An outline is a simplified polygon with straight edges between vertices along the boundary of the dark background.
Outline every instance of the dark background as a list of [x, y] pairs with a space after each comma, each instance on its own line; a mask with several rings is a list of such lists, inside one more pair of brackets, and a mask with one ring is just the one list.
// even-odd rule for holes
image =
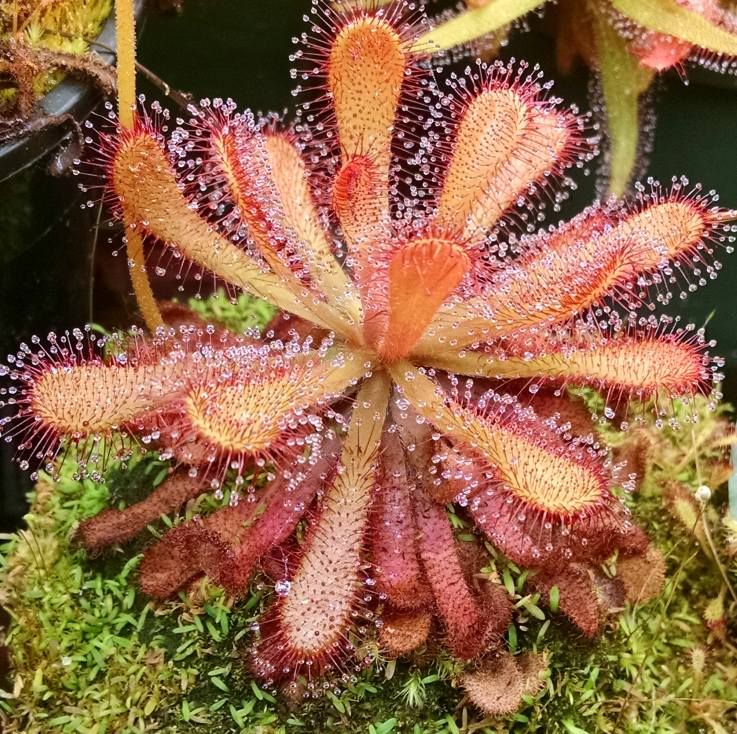
[[[0, 352], [3, 356], [33, 334], [73, 327], [91, 320], [109, 327], [129, 325], [134, 315], [123, 257], [111, 258], [113, 233], [102, 232], [93, 248], [94, 210], [83, 209], [73, 176], [49, 176], [45, 163], [0, 186]], [[291, 39], [303, 29], [302, 15], [309, 12], [310, 0], [185, 0], [183, 13], [148, 13], [139, 46], [139, 60], [174, 88], [191, 92], [196, 97], [232, 97], [241, 105], [266, 112], [292, 107], [289, 53], [294, 48]], [[674, 72], [665, 76], [652, 98], [658, 121], [648, 174], [664, 182], [681, 173], [721, 193], [721, 204], [737, 208], [737, 146], [734, 139], [737, 116], [737, 80], [694, 71], [687, 87]], [[737, 257], [723, 254], [724, 268], [718, 280], [693, 294], [686, 303], [674, 305], [700, 326], [711, 316], [708, 333], [719, 341], [718, 351], [728, 358], [726, 397], [737, 400], [737, 322], [734, 313], [737, 284]], [[534, 23], [532, 34], [516, 34], [500, 55], [521, 57], [541, 64], [548, 78], [557, 78], [555, 93], [587, 110], [589, 78], [584, 68], [563, 79], [555, 72], [551, 40]], [[24, 508], [22, 498], [30, 483], [11, 463], [12, 447], [0, 446], [0, 529], [14, 528]], [[593, 200], [594, 180], [582, 178], [569, 210], [574, 212]], [[150, 97], [158, 93], [144, 82], [140, 88]]]

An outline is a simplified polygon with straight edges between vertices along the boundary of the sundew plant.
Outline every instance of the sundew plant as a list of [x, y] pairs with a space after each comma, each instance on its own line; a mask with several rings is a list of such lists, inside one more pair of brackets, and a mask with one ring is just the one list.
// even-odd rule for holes
[[[592, 419], [627, 430], [651, 418], [669, 430], [696, 419], [688, 400], [703, 394], [716, 406], [721, 363], [701, 330], [657, 314], [658, 307], [707, 283], [718, 271], [717, 251], [731, 251], [734, 213], [716, 206], [716, 196], [682, 180], [639, 187], [631, 200], [596, 203], [568, 222], [542, 228], [541, 200], [559, 201], [566, 170], [590, 162], [597, 145], [585, 119], [556, 99], [538, 71], [523, 64], [477, 63], [461, 74], [436, 75], [429, 62], [432, 47], [417, 43], [428, 26], [413, 2], [373, 8], [339, 7], [317, 0], [293, 56], [300, 106], [294, 122], [255, 116], [219, 99], [191, 108], [189, 121], [133, 105], [130, 9], [119, 3], [120, 115], [90, 129], [90, 158], [80, 166], [88, 188], [99, 185], [125, 229], [133, 282], [148, 329], [105, 340], [84, 329], [30, 340], [4, 366], [2, 438], [16, 442], [22, 466], [58, 477], [60, 455], [73, 454], [80, 475], [98, 479], [110, 463], [125, 461], [135, 443], [157, 452], [174, 470], [148, 497], [122, 510], [111, 508], [80, 524], [78, 538], [92, 554], [130, 541], [152, 521], [204, 493], [230, 498], [221, 508], [177, 525], [145, 550], [139, 569], [141, 589], [153, 599], [167, 599], [204, 574], [236, 598], [246, 595], [254, 572], [267, 571], [274, 594], [249, 642], [245, 664], [260, 682], [312, 687], [363, 664], [362, 642], [372, 637], [387, 657], [404, 656], [434, 638], [468, 666], [467, 688], [474, 701], [492, 713], [513, 710], [525, 694], [536, 691], [545, 657], [513, 656], [504, 646], [513, 605], [503, 585], [488, 575], [479, 580], [477, 560], [459, 551], [448, 509], [466, 519], [475, 533], [524, 570], [545, 603], [560, 609], [590, 638], [601, 630], [604, 600], [622, 580], [603, 577], [600, 563], [618, 554], [622, 568], [659, 568], [663, 562], [620, 498], [638, 479], [612, 460], [608, 446], [594, 433]], [[239, 335], [203, 324], [166, 326], [147, 279], [148, 270], [171, 270], [199, 279], [205, 274], [274, 305], [282, 314], [271, 326]], [[507, 695], [487, 695], [489, 680], [502, 671]], [[146, 263], [145, 246], [162, 244], [170, 255]]]

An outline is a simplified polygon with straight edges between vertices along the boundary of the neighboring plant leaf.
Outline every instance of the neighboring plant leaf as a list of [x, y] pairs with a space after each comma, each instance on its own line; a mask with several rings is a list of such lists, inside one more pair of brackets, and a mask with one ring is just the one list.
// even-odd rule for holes
[[710, 554], [707, 540], [701, 522], [701, 511], [691, 490], [686, 486], [674, 480], [664, 490], [664, 500], [666, 506], [674, 518], [690, 533], [697, 539], [706, 554]]
[[664, 557], [658, 549], [650, 545], [644, 553], [618, 559], [617, 565], [617, 578], [623, 582], [626, 601], [634, 603], [643, 603], [657, 597], [662, 591], [665, 581], [665, 577], [667, 569]]
[[601, 83], [609, 145], [609, 193], [622, 195], [632, 179], [639, 143], [639, 101], [641, 93], [648, 87], [655, 73], [641, 67], [636, 58], [631, 55], [625, 41], [611, 24], [610, 20], [590, 3], [595, 44], [595, 54]]
[[701, 14], [690, 10], [673, 0], [611, 0], [612, 7], [647, 29], [660, 33], [670, 35], [715, 53], [733, 56], [737, 55], [737, 34], [732, 33], [709, 20]]
[[492, 0], [482, 7], [467, 10], [443, 23], [422, 36], [415, 44], [415, 49], [446, 50], [469, 42], [496, 31], [544, 4], [548, 0]]

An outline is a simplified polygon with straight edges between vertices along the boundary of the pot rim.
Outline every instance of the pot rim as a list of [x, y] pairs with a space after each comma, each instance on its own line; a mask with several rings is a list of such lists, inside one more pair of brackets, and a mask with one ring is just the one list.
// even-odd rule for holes
[[[13, 139], [0, 146], [0, 183], [30, 167], [72, 135], [67, 124], [48, 127], [36, 132]], [[43, 114], [54, 116], [70, 114], [79, 121], [85, 119], [96, 107], [104, 95], [90, 83], [83, 80], [67, 77], [44, 96], [38, 104]], [[114, 10], [114, 6], [95, 41], [111, 49], [116, 49], [116, 40]], [[99, 47], [96, 52], [105, 64], [112, 65], [115, 60], [115, 52]], [[141, 18], [144, 4], [143, 0], [136, 0], [136, 17]]]

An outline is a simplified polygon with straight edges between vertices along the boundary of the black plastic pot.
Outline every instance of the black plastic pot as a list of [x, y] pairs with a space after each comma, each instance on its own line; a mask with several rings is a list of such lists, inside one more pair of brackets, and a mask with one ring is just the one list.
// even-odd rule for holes
[[[10, 141], [0, 146], [0, 183], [26, 169], [45, 157], [73, 134], [69, 124], [59, 124]], [[77, 121], [84, 120], [100, 102], [102, 94], [94, 85], [84, 80], [70, 77], [61, 82], [42, 98], [39, 104], [43, 114], [51, 116], [71, 115]], [[116, 58], [112, 50], [116, 47], [114, 14], [111, 13], [96, 41], [101, 45], [92, 47], [105, 63], [112, 64]], [[136, 4], [136, 12], [139, 20], [142, 16], [144, 1], [140, 0]]]

